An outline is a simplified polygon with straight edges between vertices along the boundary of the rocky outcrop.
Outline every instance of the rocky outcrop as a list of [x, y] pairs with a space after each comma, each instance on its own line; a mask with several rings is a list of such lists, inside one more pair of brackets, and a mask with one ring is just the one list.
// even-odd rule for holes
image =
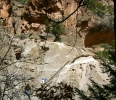
[[[8, 28], [10, 27], [11, 28], [12, 27], [11, 18], [12, 17], [10, 17], [12, 12], [12, 8], [10, 4], [11, 4], [11, 0], [4, 0], [6, 1], [2, 0], [0, 2], [0, 19], [2, 19], [2, 21], [0, 21], [4, 24], [2, 25], [5, 26]], [[8, 31], [9, 31], [10, 30], [8, 30]]]
[[[43, 84], [42, 83], [42, 78], [44, 78], [46, 77], [48, 81], [48, 84], [52, 82], [52, 84], [55, 84], [61, 82], [66, 82], [66, 83], [79, 88], [84, 89], [89, 83], [89, 78], [91, 78], [98, 82], [98, 81], [102, 84], [106, 82], [106, 81], [107, 76], [104, 74], [102, 75], [99, 62], [92, 57], [93, 56], [94, 56], [93, 50], [88, 48], [83, 49], [83, 48], [73, 48], [62, 43], [54, 42], [40, 42], [39, 45], [33, 41], [25, 40], [27, 41], [24, 47], [25, 48], [22, 54], [23, 54], [21, 61], [24, 59], [26, 62], [30, 62], [31, 63], [20, 62], [20, 64], [18, 66], [22, 72], [26, 73], [26, 75], [27, 75], [34, 78], [34, 79], [33, 83], [35, 87], [39, 85], [35, 83]], [[42, 48], [43, 46], [50, 49], [46, 49], [46, 50]], [[104, 77], [101, 76], [105, 75], [104, 76]], [[38, 76], [37, 78], [35, 77]], [[31, 48], [30, 46], [31, 44]], [[29, 50], [28, 48], [29, 46]], [[103, 81], [104, 79], [105, 81]], [[32, 73], [34, 74], [31, 74]]]
[[[92, 32], [88, 31], [93, 27], [94, 27], [94, 24], [98, 24], [98, 26], [102, 23], [104, 23], [106, 26], [108, 22], [109, 23], [107, 16], [102, 19], [95, 15], [91, 13], [91, 11], [83, 9], [78, 9], [78, 11], [76, 11], [75, 10], [78, 6], [75, 0], [69, 1], [71, 0], [58, 0], [60, 1], [54, 0], [49, 0], [49, 2], [44, 0], [30, 0], [24, 5], [21, 4], [21, 3], [14, 1], [7, 0], [5, 1], [2, 0], [0, 3], [1, 8], [0, 9], [0, 16], [3, 20], [4, 26], [5, 24], [10, 33], [11, 32], [18, 34], [24, 33], [25, 34], [40, 34], [40, 33], [45, 31], [45, 26], [44, 24], [47, 18], [51, 19], [55, 21], [61, 20], [64, 19], [72, 13], [74, 12], [74, 11], [76, 12], [72, 15], [65, 21], [63, 23], [66, 29], [66, 35], [62, 35], [61, 38], [62, 42], [63, 42], [67, 45], [71, 46], [73, 45], [81, 47], [85, 47], [83, 46], [89, 47], [93, 45], [95, 45], [102, 42], [107, 42], [108, 44], [110, 40], [113, 39], [114, 35], [112, 35], [113, 31], [107, 32], [112, 34], [108, 34], [108, 35], [110, 38], [111, 39], [104, 40], [103, 38], [105, 37], [101, 37], [102, 39], [97, 39], [98, 42], [93, 42], [91, 43], [87, 41], [93, 41], [96, 39], [92, 39], [90, 38], [98, 35], [97, 32]], [[104, 32], [107, 31], [106, 27], [102, 34], [103, 35], [105, 36]], [[109, 2], [109, 4], [113, 5], [112, 2]], [[112, 30], [112, 28], [109, 29]], [[78, 18], [77, 16], [78, 13]], [[81, 22], [80, 20], [81, 18]]]
[[[99, 47], [91, 48], [85, 48], [85, 47], [90, 47], [99, 43], [103, 43], [105, 41], [107, 44], [114, 36], [112, 28], [108, 29], [109, 25], [106, 24], [107, 20], [94, 16], [91, 12], [85, 11], [82, 9], [75, 12], [75, 14], [65, 21], [63, 23], [66, 29], [67, 34], [61, 35], [61, 42], [53, 42], [55, 38], [54, 34], [49, 33], [45, 33], [45, 27], [44, 23], [47, 17], [52, 19], [56, 21], [56, 20], [61, 20], [61, 17], [64, 18], [73, 12], [78, 5], [75, 2], [75, 0], [59, 0], [59, 2], [55, 2], [58, 0], [49, 0], [49, 4], [47, 0], [29, 0], [25, 6], [17, 2], [12, 1], [8, 0], [0, 0], [0, 16], [3, 20], [3, 23], [9, 33], [15, 33], [19, 35], [19, 38], [21, 33], [25, 34], [29, 37], [22, 40], [16, 37], [13, 40], [12, 47], [8, 54], [6, 58], [11, 57], [10, 63], [8, 60], [4, 60], [5, 66], [11, 63], [7, 70], [8, 74], [15, 76], [16, 82], [21, 81], [19, 85], [15, 89], [22, 89], [21, 100], [25, 100], [29, 98], [23, 95], [25, 84], [29, 83], [32, 88], [32, 94], [36, 87], [40, 87], [41, 83], [43, 85], [42, 78], [47, 78], [46, 84], [56, 84], [60, 82], [66, 83], [83, 90], [87, 93], [87, 84], [91, 84], [89, 79], [92, 79], [101, 84], [108, 84], [108, 78], [106, 74], [102, 72], [101, 65], [99, 61], [95, 57], [95, 52], [104, 49]], [[8, 47], [4, 47], [6, 48], [0, 49], [1, 54], [0, 55], [0, 61], [8, 50]], [[4, 39], [7, 43], [5, 44], [9, 44], [9, 40], [13, 37], [7, 33], [8, 39]], [[32, 100], [39, 100], [35, 97], [31, 97]], [[101, 23], [107, 26], [101, 26], [100, 27]], [[98, 27], [94, 26], [96, 23]], [[78, 12], [78, 18], [76, 15]], [[0, 43], [4, 43], [1, 40]], [[46, 39], [47, 36], [47, 41]]]
[[97, 82], [99, 82], [99, 84], [107, 84], [108, 81], [107, 80], [108, 76], [107, 78], [107, 74], [103, 74], [99, 66], [100, 66], [98, 61], [93, 58], [92, 56], [87, 56], [89, 57], [81, 57], [77, 59], [72, 63], [65, 66], [62, 70], [57, 78], [58, 79], [53, 80], [59, 83], [63, 81], [75, 87], [77, 87], [84, 90], [84, 92], [87, 88], [87, 84], [90, 84], [90, 80], [89, 80], [90, 78]]
[[[22, 93], [20, 95], [22, 100], [26, 100], [28, 97], [23, 95], [24, 89], [23, 91], [25, 84], [30, 84], [30, 85], [32, 88], [32, 95], [34, 92], [35, 88], [40, 87], [43, 83], [42, 78], [46, 78], [47, 79], [46, 84], [56, 84], [60, 82], [63, 82], [79, 88], [85, 91], [86, 93], [87, 89], [87, 84], [90, 84], [89, 78], [91, 78], [97, 82], [98, 82], [101, 84], [106, 84], [108, 83], [108, 79], [106, 74], [102, 73], [101, 68], [102, 67], [99, 62], [99, 61], [94, 58], [94, 50], [91, 48], [84, 48], [74, 47], [68, 46], [63, 43], [55, 42], [51, 42], [45, 41], [47, 42], [36, 41], [33, 39], [26, 39], [18, 41], [17, 46], [20, 46], [20, 44], [23, 48], [21, 55], [21, 58], [17, 60], [15, 57], [15, 59], [13, 58], [14, 64], [13, 62], [12, 66], [8, 67], [8, 72], [9, 74], [14, 72], [13, 76], [15, 76], [16, 75], [19, 80], [14, 81], [17, 82], [21, 80], [22, 78], [21, 84], [15, 87], [18, 91], [18, 89], [22, 89]], [[33, 100], [37, 100], [37, 97], [33, 96], [31, 96], [31, 99]], [[21, 50], [19, 49], [15, 49], [17, 52]]]
[[40, 38], [44, 40], [51, 41], [53, 42], [54, 41], [56, 37], [52, 34], [50, 33], [44, 33], [46, 32], [39, 34]]
[[[56, 1], [58, 0], [50, 0], [49, 2], [38, 0], [29, 0], [29, 1], [25, 6], [20, 4], [21, 3], [15, 2], [9, 2], [8, 5], [4, 5], [5, 7], [10, 6], [8, 9], [10, 9], [12, 13], [11, 13], [7, 16], [5, 18], [9, 19], [4, 21], [6, 22], [4, 23], [10, 23], [8, 24], [10, 25], [6, 24], [7, 27], [10, 27], [9, 31], [12, 32], [14, 32], [18, 34], [25, 33], [25, 34], [29, 34], [31, 33], [25, 31], [30, 30], [39, 31], [37, 33], [39, 34], [42, 30], [42, 32], [45, 31], [45, 26], [43, 25], [46, 19], [46, 16], [51, 19], [55, 20], [62, 19], [64, 15], [65, 17], [68, 16], [70, 14], [76, 9], [77, 5], [75, 2], [76, 1], [68, 1], [62, 0], [58, 2]], [[68, 45], [71, 45], [75, 43], [75, 25], [76, 24], [72, 23], [76, 21], [76, 15], [75, 15], [77, 12], [73, 15], [63, 23], [65, 26], [68, 33], [66, 36], [62, 36], [62, 41]], [[80, 38], [78, 34], [76, 45], [78, 42], [82, 42], [82, 45], [78, 45], [80, 46], [84, 46], [83, 41], [84, 40]], [[4, 16], [1, 13], [1, 15], [4, 20]], [[73, 40], [70, 43], [69, 39]], [[34, 33], [36, 32], [32, 32], [31, 34], [36, 34]], [[1, 3], [4, 3], [4, 1], [1, 1]], [[1, 11], [5, 11], [3, 10], [1, 9]], [[7, 12], [8, 14], [8, 10], [6, 10]], [[70, 37], [70, 38], [67, 36], [71, 36]]]

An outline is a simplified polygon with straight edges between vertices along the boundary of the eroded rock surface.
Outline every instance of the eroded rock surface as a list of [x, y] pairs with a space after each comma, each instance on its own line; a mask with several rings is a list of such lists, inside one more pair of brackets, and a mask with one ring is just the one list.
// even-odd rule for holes
[[[89, 15], [90, 14], [84, 12], [83, 15], [81, 22], [72, 24], [77, 21], [76, 16], [77, 13], [80, 14], [78, 20], [82, 17], [82, 13], [81, 10], [80, 10], [63, 23], [66, 28], [67, 32], [67, 34], [61, 36], [62, 42], [53, 42], [55, 37], [52, 35], [48, 36], [48, 41], [43, 41], [39, 38], [35, 39], [33, 39], [32, 35], [33, 33], [36, 37], [37, 36], [41, 35], [44, 39], [47, 35], [46, 34], [41, 34], [42, 31], [44, 33], [45, 29], [45, 25], [43, 25], [44, 22], [46, 18], [46, 13], [49, 18], [55, 19], [60, 18], [64, 15], [66, 16], [74, 11], [77, 6], [78, 5], [73, 2], [76, 0], [60, 0], [60, 2], [55, 2], [58, 0], [50, 0], [48, 1], [52, 4], [46, 4], [47, 0], [30, 0], [28, 1], [26, 6], [20, 4], [16, 2], [12, 3], [11, 2], [10, 0], [5, 0], [7, 1], [2, 0], [1, 2], [0, 0], [0, 6], [2, 6], [2, 8], [0, 8], [0, 16], [3, 20], [5, 27], [11, 27], [6, 31], [12, 32], [18, 34], [24, 33], [25, 34], [29, 34], [30, 38], [31, 39], [23, 39], [25, 40], [16, 39], [12, 40], [14, 41], [13, 45], [16, 46], [21, 46], [22, 48], [18, 47], [15, 53], [14, 53], [12, 48], [8, 55], [13, 57], [13, 61], [14, 63], [8, 67], [8, 72], [10, 75], [13, 71], [15, 73], [14, 76], [16, 75], [19, 79], [22, 77], [23, 81], [20, 85], [15, 88], [18, 89], [22, 89], [22, 95], [21, 93], [22, 100], [24, 100], [28, 99], [24, 94], [24, 88], [25, 84], [29, 83], [32, 88], [32, 92], [36, 87], [40, 87], [40, 85], [44, 83], [42, 83], [42, 78], [47, 78], [47, 83], [56, 84], [60, 82], [64, 82], [80, 89], [87, 91], [87, 84], [90, 84], [89, 78], [91, 78], [97, 82], [101, 84], [106, 84], [108, 83], [107, 79], [107, 75], [102, 73], [100, 66], [101, 68], [101, 66], [98, 60], [94, 58], [95, 54], [94, 53], [99, 50], [88, 48], [84, 48], [86, 45], [86, 47], [90, 47], [95, 44], [100, 43], [101, 39], [105, 39], [101, 42], [103, 43], [107, 39], [107, 43], [114, 37], [113, 32], [111, 29], [106, 36], [106, 29], [105, 28], [98, 33], [96, 32], [89, 31], [94, 25], [96, 22], [99, 26], [103, 21], [99, 18], [90, 18], [91, 14]], [[8, 49], [6, 46], [5, 50], [1, 49], [1, 57], [4, 57], [5, 53], [6, 53]], [[20, 55], [20, 59], [16, 59], [15, 54], [16, 52], [21, 53]], [[37, 100], [36, 96], [31, 98], [33, 100]], [[5, 60], [4, 64], [9, 64], [9, 62]], [[12, 36], [8, 35], [10, 40]], [[92, 41], [97, 40], [97, 43]], [[110, 39], [107, 38], [107, 35], [108, 35]], [[77, 30], [79, 32], [76, 32], [76, 28]], [[92, 37], [97, 37], [98, 38], [94, 38]], [[12, 15], [11, 13], [10, 11], [12, 11]], [[77, 26], [75, 25], [78, 24]], [[99, 37], [99, 41], [98, 40]]]
[[[103, 74], [100, 67], [101, 67], [100, 63], [95, 59], [93, 58], [94, 54], [93, 49], [91, 48], [81, 48], [68, 46], [63, 43], [55, 42], [51, 42], [45, 41], [47, 42], [36, 41], [35, 43], [34, 39], [26, 39], [24, 40], [20, 40], [17, 44], [17, 46], [20, 45], [23, 47], [23, 52], [22, 50], [21, 58], [17, 60], [16, 59], [12, 60], [15, 62], [10, 66], [8, 68], [8, 72], [9, 74], [13, 72], [14, 72], [14, 76], [17, 76], [19, 80], [17, 81], [18, 80], [14, 81], [17, 83], [20, 79], [24, 80], [19, 85], [14, 88], [18, 89], [16, 90], [21, 89], [22, 93], [21, 95], [20, 93], [22, 100], [26, 100], [28, 97], [23, 93], [25, 84], [30, 84], [30, 85], [32, 88], [32, 94], [34, 93], [34, 89], [41, 86], [42, 83], [43, 85], [42, 78], [46, 78], [47, 79], [46, 83], [51, 85], [56, 84], [60, 82], [62, 82], [66, 83], [83, 90], [86, 92], [87, 90], [87, 84], [90, 84], [90, 80], [89, 79], [91, 78], [97, 82], [98, 82], [101, 84], [107, 84], [108, 82], [107, 78], [108, 79], [106, 74]], [[33, 96], [31, 96], [32, 100], [36, 100], [37, 98]]]
[[[101, 23], [106, 25], [111, 23], [107, 17], [101, 18], [91, 13], [91, 11], [82, 9], [78, 9], [78, 11], [74, 11], [76, 10], [76, 9], [78, 6], [75, 0], [69, 1], [71, 0], [49, 0], [49, 2], [48, 2], [44, 0], [30, 0], [24, 5], [23, 5], [20, 3], [15, 1], [7, 0], [6, 1], [2, 0], [0, 3], [1, 8], [0, 9], [0, 16], [3, 20], [3, 22], [7, 29], [10, 33], [15, 32], [13, 33], [20, 34], [22, 33], [27, 34], [35, 34], [35, 32], [38, 36], [40, 33], [45, 31], [45, 25], [46, 18], [49, 18], [55, 21], [64, 19], [72, 13], [76, 12], [65, 21], [63, 23], [66, 29], [66, 35], [62, 35], [61, 38], [63, 42], [67, 45], [71, 46], [73, 45], [81, 47], [89, 47], [100, 43], [102, 42], [107, 43], [111, 42], [109, 41], [114, 38], [114, 34], [113, 36], [114, 31], [107, 32], [109, 37], [110, 38], [108, 38], [104, 40], [105, 36], [105, 31], [106, 33], [107, 29], [103, 28], [103, 32], [98, 32], [104, 36], [98, 36], [97, 32], [90, 32], [89, 29], [91, 29], [96, 23], [99, 27], [101, 24]], [[97, 41], [93, 38], [94, 39], [90, 38], [95, 36], [96, 37], [101, 37], [98, 39], [96, 39]], [[110, 5], [113, 5], [113, 2], [110, 2], [108, 1]], [[109, 30], [113, 30], [113, 29], [109, 27], [108, 26]], [[34, 31], [32, 32], [28, 32], [32, 30]], [[91, 44], [91, 41], [95, 41], [93, 42]], [[78, 18], [77, 16], [78, 13]], [[80, 20], [81, 18], [81, 22]]]
[[[53, 84], [57, 83], [62, 82], [62, 81], [77, 87], [83, 89], [89, 82], [89, 78], [91, 78], [91, 77], [96, 80], [94, 81], [98, 81], [101, 83], [105, 83], [105, 77], [102, 77], [102, 75], [99, 62], [93, 58], [94, 54], [92, 51], [92, 49], [74, 48], [73, 48], [62, 43], [54, 42], [41, 42], [37, 45], [34, 41], [28, 42], [29, 43], [25, 44], [25, 48], [24, 53], [23, 51], [23, 56], [29, 58], [25, 61], [27, 61], [31, 63], [20, 62], [19, 67], [19, 68], [24, 69], [21, 71], [25, 71], [28, 76], [33, 77], [37, 77], [37, 79], [36, 79], [34, 84], [37, 85], [36, 83], [42, 84], [42, 78], [46, 77], [49, 81], [49, 78], [52, 83], [53, 81]], [[40, 47], [44, 46], [50, 49], [45, 50]], [[30, 49], [26, 50], [29, 46], [30, 47]], [[31, 48], [30, 45], [32, 45], [34, 46], [31, 46]], [[24, 66], [26, 67], [21, 67]], [[34, 74], [29, 74], [32, 73]], [[52, 79], [50, 78], [53, 77]], [[92, 56], [89, 56], [90, 55]]]

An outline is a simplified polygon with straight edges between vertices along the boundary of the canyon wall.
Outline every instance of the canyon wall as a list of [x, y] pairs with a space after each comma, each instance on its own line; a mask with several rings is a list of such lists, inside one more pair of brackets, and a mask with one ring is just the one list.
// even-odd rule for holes
[[[64, 19], [68, 16], [75, 11], [75, 13], [68, 18], [68, 19], [63, 22], [63, 26], [64, 25], [66, 30], [66, 34], [65, 35], [61, 35], [61, 41], [70, 46], [75, 45], [73, 46], [84, 47], [90, 47], [97, 44], [102, 43], [109, 43], [113, 38], [114, 40], [114, 32], [113, 28], [109, 28], [109, 26], [101, 27], [104, 28], [100, 31], [103, 31], [102, 34], [102, 37], [99, 38], [99, 41], [94, 41], [97, 39], [92, 39], [92, 37], [96, 37], [100, 36], [101, 32], [100, 33], [97, 29], [96, 31], [98, 32], [93, 32], [89, 30], [93, 27], [93, 28], [97, 27], [93, 24], [97, 24], [97, 26], [102, 25], [100, 24], [105, 24], [108, 22], [108, 18], [106, 18], [102, 19], [97, 16], [93, 14], [88, 10], [84, 11], [86, 10], [82, 8], [77, 10], [76, 9], [78, 6], [75, 0], [69, 1], [71, 0], [49, 0], [49, 2], [48, 2], [44, 0], [29, 0], [27, 3], [26, 1], [25, 5], [15, 1], [5, 0], [7, 1], [1, 0], [0, 3], [0, 17], [5, 27], [9, 33], [24, 34], [36, 34], [38, 35], [45, 31], [45, 27], [44, 22], [45, 24], [46, 19], [51, 19], [55, 21], [60, 21]], [[104, 38], [108, 35], [109, 37], [111, 37], [106, 40], [104, 40]], [[108, 31], [107, 30], [108, 27], [111, 31]], [[111, 5], [114, 5], [112, 4], [114, 3], [110, 2]], [[107, 33], [108, 34], [104, 33], [107, 31]]]

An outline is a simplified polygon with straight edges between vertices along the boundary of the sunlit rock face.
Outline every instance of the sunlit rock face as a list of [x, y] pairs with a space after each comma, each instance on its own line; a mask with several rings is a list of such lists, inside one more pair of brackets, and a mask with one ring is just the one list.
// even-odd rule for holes
[[[94, 35], [92, 35], [93, 33], [89, 32], [89, 29], [94, 26], [95, 23], [99, 25], [101, 24], [99, 23], [106, 23], [108, 22], [107, 18], [103, 19], [101, 17], [101, 19], [93, 14], [88, 10], [86, 11], [83, 9], [79, 10], [81, 9], [76, 10], [76, 9], [78, 6], [75, 0], [49, 0], [49, 2], [44, 0], [30, 0], [27, 2], [24, 5], [18, 2], [7, 0], [6, 1], [2, 0], [0, 2], [1, 7], [0, 10], [0, 16], [3, 20], [3, 22], [9, 33], [13, 33], [20, 34], [22, 33], [27, 34], [35, 34], [39, 35], [41, 32], [45, 32], [45, 26], [44, 24], [47, 18], [51, 19], [55, 21], [61, 20], [66, 18], [72, 13], [73, 13], [68, 19], [63, 22], [64, 27], [65, 25], [66, 31], [66, 35], [61, 35], [61, 39], [65, 44], [70, 46], [74, 45], [80, 47], [90, 47], [93, 45], [95, 45], [102, 42], [109, 43], [110, 40], [114, 38], [113, 31], [110, 31], [106, 32], [108, 30], [105, 30], [101, 32], [98, 33], [101, 34], [102, 34], [101, 38], [94, 39], [94, 37], [99, 37], [96, 31]], [[105, 35], [105, 32], [108, 33], [112, 33], [108, 35], [110, 37], [105, 40], [104, 39], [107, 35]], [[108, 3], [111, 5], [113, 5], [112, 1]], [[78, 13], [78, 18], [77, 16]]]
[[[61, 2], [59, 2], [56, 0], [51, 0], [47, 1], [43, 0], [29, 0], [27, 6], [28, 4], [28, 8], [26, 10], [27, 13], [29, 9], [31, 15], [32, 15], [30, 19], [30, 22], [32, 20], [33, 24], [35, 20], [36, 24], [37, 22], [41, 23], [45, 21], [46, 17], [46, 14], [48, 14], [48, 17], [50, 13], [52, 16], [52, 13], [61, 12], [62, 10]], [[54, 18], [58, 16], [53, 16]], [[29, 14], [28, 12], [27, 14]], [[31, 19], [32, 17], [33, 19]], [[42, 19], [43, 17], [43, 21]]]
[[89, 80], [90, 78], [99, 83], [100, 84], [107, 84], [107, 75], [102, 73], [101, 69], [100, 68], [101, 65], [100, 65], [98, 61], [93, 58], [92, 56], [87, 56], [89, 57], [81, 57], [77, 59], [72, 63], [66, 65], [62, 70], [57, 77], [57, 80], [55, 77], [54, 81], [60, 83], [58, 82], [62, 82], [62, 81], [67, 83], [75, 87], [79, 87], [77, 88], [82, 89], [85, 91], [87, 90], [87, 84], [90, 84], [90, 80]]
[[[53, 85], [62, 82], [69, 84], [72, 86], [76, 87], [85, 91], [87, 91], [87, 84], [90, 84], [90, 80], [89, 79], [91, 78], [100, 84], [106, 84], [108, 83], [107, 78], [108, 80], [107, 75], [102, 73], [101, 68], [99, 61], [93, 58], [94, 54], [92, 48], [77, 48], [65, 45], [64, 43], [54, 42], [48, 42], [34, 41], [34, 39], [27, 39], [23, 40], [20, 40], [17, 44], [17, 46], [22, 46], [23, 50], [22, 50], [20, 59], [14, 59], [15, 63], [12, 64], [12, 66], [8, 67], [9, 74], [10, 73], [14, 72], [18, 77], [18, 78], [23, 77], [25, 78], [25, 81], [20, 84], [15, 88], [18, 89], [22, 89], [22, 94], [20, 94], [22, 100], [26, 100], [28, 98], [24, 93], [23, 89], [25, 85], [25, 84], [29, 83], [32, 88], [32, 92], [36, 89], [34, 88], [40, 87], [42, 83], [42, 78], [46, 78], [48, 83], [48, 84]], [[37, 98], [33, 96], [30, 98], [33, 100], [37, 100]]]
[[6, 18], [4, 17], [8, 18], [11, 13], [10, 10], [11, 12], [11, 7], [10, 6], [11, 0], [5, 0], [7, 1], [1, 0], [0, 3], [1, 8], [0, 9], [0, 17], [2, 18]]
[[[27, 40], [24, 46], [23, 56], [28, 58], [26, 58], [26, 62], [33, 62], [34, 60], [34, 63], [28, 64], [30, 63], [20, 62], [20, 67], [23, 66], [25, 67], [22, 67], [22, 71], [27, 74], [31, 77], [34, 77], [39, 76], [33, 82], [34, 85], [37, 86], [36, 82], [37, 83], [42, 84], [42, 78], [46, 78], [45, 77], [53, 83], [51, 84], [56, 84], [62, 82], [64, 82], [78, 88], [86, 90], [87, 88], [87, 84], [91, 83], [90, 82], [89, 79], [91, 78], [97, 82], [98, 82], [101, 84], [106, 84], [107, 75], [102, 73], [100, 67], [101, 66], [99, 62], [93, 58], [94, 54], [91, 52], [93, 51], [86, 48], [85, 49], [79, 48], [73, 48], [62, 43], [54, 42], [41, 42], [38, 44], [33, 41]], [[30, 47], [29, 49], [27, 48]], [[23, 45], [23, 42], [22, 43]], [[90, 55], [92, 56], [89, 56]], [[105, 77], [102, 77], [103, 76]]]
[[[12, 8], [10, 4], [11, 4], [11, 0], [5, 0], [5, 1], [3, 0], [0, 1], [0, 19], [3, 19], [1, 20], [1, 23], [4, 23], [1, 25], [6, 26], [6, 28], [9, 28], [10, 27], [11, 28], [12, 27], [12, 23], [11, 22], [12, 19], [11, 19], [10, 15], [11, 16], [11, 13], [12, 13]], [[8, 29], [10, 31], [10, 29]], [[11, 30], [12, 30], [12, 29]]]

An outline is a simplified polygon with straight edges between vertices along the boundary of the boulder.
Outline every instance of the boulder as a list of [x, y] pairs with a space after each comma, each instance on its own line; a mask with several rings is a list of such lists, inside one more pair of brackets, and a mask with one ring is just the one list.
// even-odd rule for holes
[[55, 36], [54, 35], [50, 33], [45, 33], [45, 32], [41, 34], [39, 34], [40, 38], [45, 40], [53, 42], [55, 40]]

